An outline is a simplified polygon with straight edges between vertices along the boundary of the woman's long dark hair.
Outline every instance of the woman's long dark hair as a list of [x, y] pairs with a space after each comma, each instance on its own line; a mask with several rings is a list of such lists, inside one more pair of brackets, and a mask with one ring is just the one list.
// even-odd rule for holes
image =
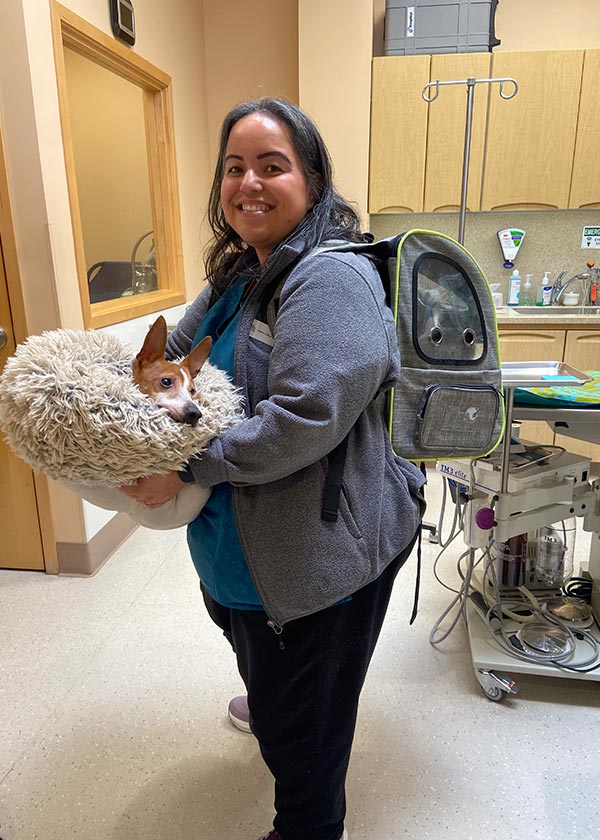
[[240, 119], [253, 113], [262, 113], [271, 115], [288, 127], [292, 142], [301, 162], [310, 191], [315, 200], [315, 204], [295, 231], [301, 231], [306, 243], [307, 250], [325, 240], [338, 239], [356, 242], [364, 241], [357, 212], [337, 191], [333, 184], [331, 158], [315, 124], [305, 113], [292, 103], [275, 98], [263, 98], [255, 101], [244, 102], [234, 107], [225, 118], [222, 125], [218, 157], [209, 200], [208, 219], [214, 237], [205, 250], [204, 262], [208, 281], [220, 295], [229, 284], [228, 271], [248, 246], [226, 221], [220, 198], [220, 192], [226, 148], [232, 128]]

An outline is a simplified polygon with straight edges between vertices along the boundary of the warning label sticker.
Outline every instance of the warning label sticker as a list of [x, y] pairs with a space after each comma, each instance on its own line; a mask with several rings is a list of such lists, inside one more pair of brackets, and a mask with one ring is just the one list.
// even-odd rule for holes
[[583, 226], [581, 249], [600, 249], [600, 227], [590, 226]]

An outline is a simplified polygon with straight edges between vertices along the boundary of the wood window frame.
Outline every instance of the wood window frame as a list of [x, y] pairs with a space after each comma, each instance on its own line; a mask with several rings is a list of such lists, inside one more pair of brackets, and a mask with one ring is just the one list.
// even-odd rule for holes
[[[84, 326], [88, 328], [99, 328], [129, 320], [184, 303], [185, 299], [179, 199], [175, 149], [171, 77], [65, 7], [53, 0], [51, 4], [53, 39], [61, 124], [76, 261]], [[151, 202], [159, 288], [150, 292], [91, 304], [90, 300], [69, 113], [64, 53], [65, 46], [142, 88]]]

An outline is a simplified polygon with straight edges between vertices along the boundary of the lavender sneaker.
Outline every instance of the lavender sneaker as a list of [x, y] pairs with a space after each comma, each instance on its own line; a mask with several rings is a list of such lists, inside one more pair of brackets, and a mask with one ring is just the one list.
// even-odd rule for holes
[[[247, 733], [251, 732], [249, 717], [249, 709], [246, 695], [234, 697], [229, 703], [228, 708], [228, 716], [233, 725], [240, 730]], [[277, 833], [271, 840], [278, 840]], [[266, 837], [270, 837], [268, 834]]]

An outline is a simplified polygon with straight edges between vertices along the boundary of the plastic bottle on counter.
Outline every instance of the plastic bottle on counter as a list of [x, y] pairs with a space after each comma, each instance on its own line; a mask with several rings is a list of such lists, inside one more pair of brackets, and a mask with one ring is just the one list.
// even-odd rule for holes
[[515, 268], [510, 278], [508, 300], [507, 302], [509, 306], [515, 306], [519, 304], [520, 300], [521, 277], [517, 268]]
[[593, 267], [594, 263], [590, 261], [592, 264], [590, 268], [591, 277], [589, 291], [589, 298], [587, 302], [591, 305], [597, 305], [598, 301], [598, 275], [599, 269]]
[[533, 274], [527, 274], [525, 281], [521, 289], [520, 300], [520, 304], [523, 306], [531, 306], [535, 305], [534, 293], [532, 281]]
[[490, 283], [490, 289], [492, 293], [493, 302], [496, 309], [503, 308], [503, 297], [502, 293], [498, 291], [500, 288], [501, 283]]
[[551, 304], [552, 290], [552, 285], [549, 276], [551, 272], [546, 270], [544, 273], [544, 277], [540, 283], [537, 290], [536, 301], [536, 306], [545, 306]]

